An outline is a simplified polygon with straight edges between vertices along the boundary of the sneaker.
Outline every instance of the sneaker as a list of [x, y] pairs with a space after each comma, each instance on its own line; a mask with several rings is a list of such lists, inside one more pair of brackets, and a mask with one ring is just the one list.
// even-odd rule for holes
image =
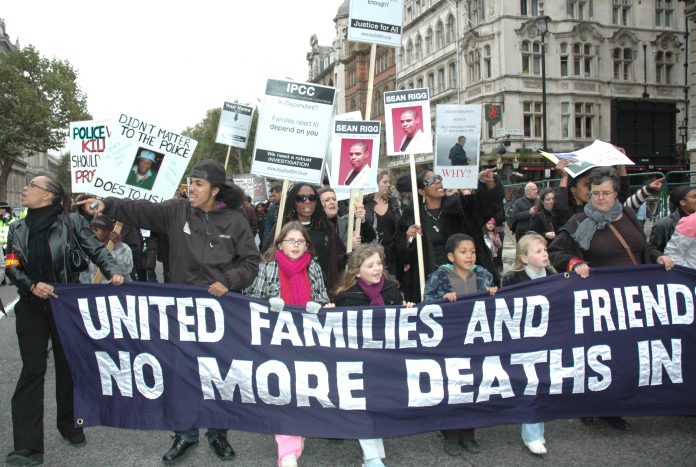
[[544, 455], [548, 452], [547, 451], [544, 445], [541, 441], [542, 440], [534, 440], [536, 441], [526, 442], [524, 443], [532, 454], [539, 455], [539, 456]]
[[362, 467], [385, 467], [384, 463], [383, 463], [381, 458], [373, 458], [365, 461], [365, 462]]
[[296, 459], [295, 455], [287, 455], [282, 458], [280, 467], [298, 467], [297, 459]]
[[546, 441], [544, 437], [542, 436], [540, 440], [542, 444], [544, 444], [545, 446], [546, 442]]

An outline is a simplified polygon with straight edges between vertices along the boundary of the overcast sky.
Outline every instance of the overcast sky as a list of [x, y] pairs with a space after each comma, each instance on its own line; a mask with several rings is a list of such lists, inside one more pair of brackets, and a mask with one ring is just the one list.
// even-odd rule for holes
[[202, 0], [189, 1], [139, 0], [104, 1], [66, 0], [41, 1], [31, 0], [7, 0], [0, 7], [0, 17], [5, 20], [7, 32], [13, 44], [18, 38], [22, 47], [33, 44], [43, 56], [68, 60], [78, 72], [78, 83], [87, 96], [88, 108], [94, 119], [109, 119], [125, 112], [177, 133], [201, 121], [209, 109], [222, 106], [224, 101], [235, 101], [255, 105], [264, 92], [267, 78], [289, 78], [306, 82], [308, 66], [306, 59], [311, 34], [317, 34], [320, 45], [331, 45], [335, 32], [333, 19], [342, 0], [306, 0], [224, 1]]

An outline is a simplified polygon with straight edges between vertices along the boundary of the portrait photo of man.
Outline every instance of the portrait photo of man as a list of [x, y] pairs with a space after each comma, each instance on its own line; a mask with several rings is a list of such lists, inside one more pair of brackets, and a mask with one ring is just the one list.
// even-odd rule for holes
[[[355, 187], [367, 187], [370, 181], [371, 161], [371, 141], [361, 140], [345, 140], [342, 146], [347, 146], [348, 150], [342, 152], [343, 156], [343, 161], [348, 160], [350, 169], [347, 173], [340, 178], [344, 185], [349, 185]], [[346, 164], [342, 163], [342, 167]]]
[[126, 181], [126, 184], [143, 189], [151, 190], [157, 175], [157, 169], [161, 163], [163, 155], [159, 153], [159, 162], [158, 159], [158, 154], [148, 149], [140, 148], [136, 156], [134, 163]]
[[392, 120], [394, 139], [394, 150], [399, 152], [416, 154], [423, 153], [428, 153], [432, 151], [432, 144], [429, 140], [429, 136], [424, 132], [424, 122], [421, 115], [422, 109], [413, 107], [393, 109], [392, 113], [393, 117]]
[[466, 143], [466, 137], [462, 135], [458, 137], [457, 141], [452, 147], [449, 152], [449, 159], [452, 166], [458, 166], [469, 165], [468, 159], [464, 147]]

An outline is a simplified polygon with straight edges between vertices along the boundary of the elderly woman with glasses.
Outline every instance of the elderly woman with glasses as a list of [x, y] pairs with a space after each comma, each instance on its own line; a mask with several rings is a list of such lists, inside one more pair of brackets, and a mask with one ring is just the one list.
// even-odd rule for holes
[[[398, 225], [394, 239], [396, 247], [396, 275], [402, 287], [406, 301], [421, 302], [415, 236], [421, 234], [423, 241], [424, 270], [426, 276], [442, 265], [448, 263], [445, 248], [446, 240], [454, 233], [464, 233], [474, 238], [478, 263], [496, 275], [496, 271], [491, 254], [486, 245], [483, 236], [483, 228], [487, 221], [496, 214], [501, 207], [504, 193], [501, 185], [495, 180], [495, 169], [487, 169], [480, 173], [477, 191], [459, 192], [447, 198], [440, 176], [429, 170], [422, 171], [417, 175], [418, 201], [405, 209]], [[415, 224], [414, 206], [418, 205], [420, 212], [421, 225]], [[496, 282], [500, 283], [497, 275]]]
[[[659, 263], [670, 269], [674, 263], [669, 256], [662, 255], [654, 246], [649, 245], [633, 210], [625, 206], [617, 200], [620, 183], [616, 169], [609, 167], [599, 167], [592, 170], [588, 177], [589, 191], [589, 202], [585, 204], [583, 212], [575, 215], [563, 226], [549, 247], [548, 251], [552, 264], [557, 271], [574, 271], [582, 278], [588, 278], [592, 267]], [[625, 431], [631, 426], [622, 417], [602, 417], [615, 429]], [[584, 418], [583, 422], [590, 423], [592, 418]]]

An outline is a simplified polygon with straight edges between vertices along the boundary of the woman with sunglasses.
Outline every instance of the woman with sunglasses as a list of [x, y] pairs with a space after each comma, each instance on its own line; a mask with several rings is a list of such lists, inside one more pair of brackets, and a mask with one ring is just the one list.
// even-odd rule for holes
[[[319, 201], [319, 196], [315, 187], [305, 183], [298, 183], [289, 188], [285, 203], [283, 225], [291, 221], [299, 221], [308, 230], [315, 252], [315, 256], [322, 270], [325, 285], [330, 291], [338, 281], [340, 268], [345, 265], [345, 245], [338, 235], [336, 229], [327, 217], [323, 209], [317, 209]], [[271, 229], [272, 234], [266, 242], [266, 250], [274, 241], [275, 226]]]
[[[441, 176], [429, 170], [420, 171], [416, 179], [418, 191], [418, 201], [405, 209], [399, 222], [395, 236], [396, 256], [396, 273], [407, 301], [421, 302], [415, 235], [421, 235], [423, 240], [424, 271], [426, 276], [442, 265], [447, 263], [445, 245], [448, 238], [455, 233], [464, 233], [475, 239], [477, 262], [494, 274], [496, 285], [500, 282], [490, 252], [487, 248], [483, 236], [483, 228], [488, 219], [494, 216], [501, 207], [504, 194], [502, 187], [495, 179], [495, 169], [486, 169], [479, 174], [478, 189], [465, 195], [462, 191], [446, 198]], [[415, 224], [414, 206], [418, 206], [422, 225]]]

